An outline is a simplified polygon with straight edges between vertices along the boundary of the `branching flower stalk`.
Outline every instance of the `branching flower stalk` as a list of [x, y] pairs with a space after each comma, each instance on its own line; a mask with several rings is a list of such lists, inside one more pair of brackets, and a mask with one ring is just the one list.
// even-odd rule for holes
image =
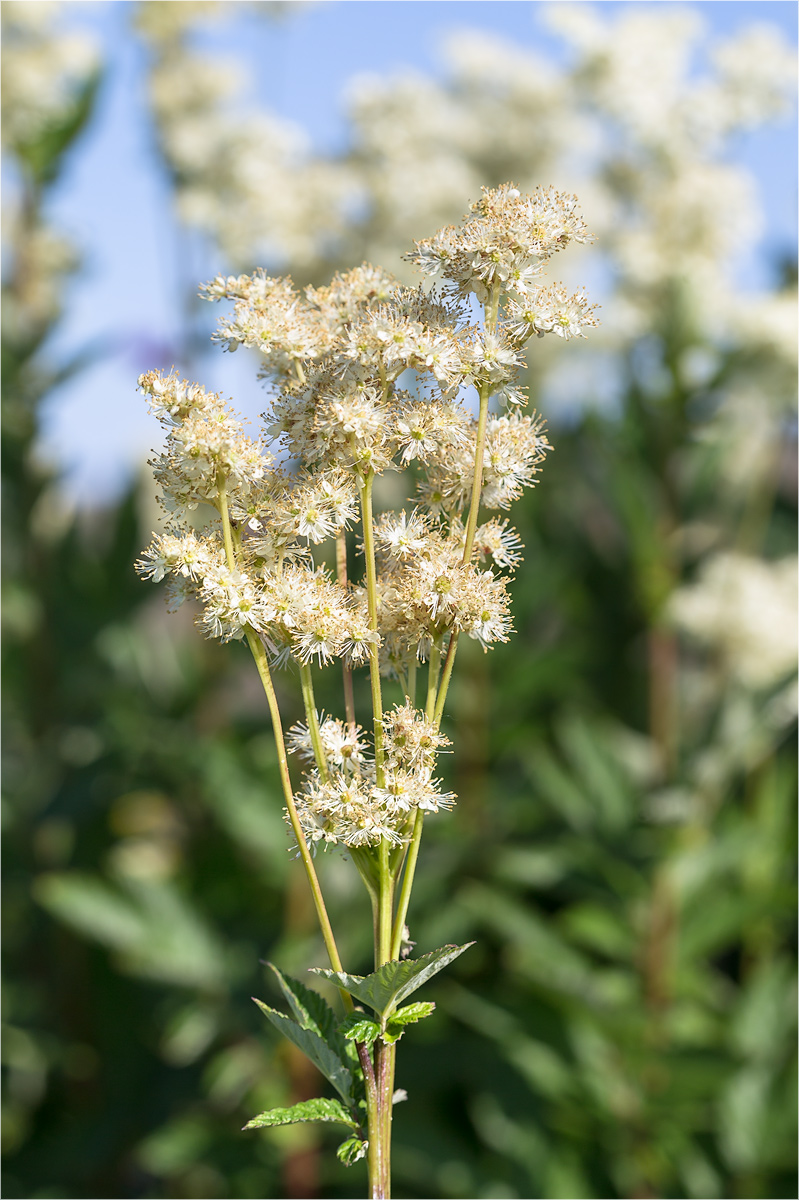
[[[251, 439], [224, 399], [171, 373], [149, 371], [138, 382], [167, 431], [167, 447], [153, 464], [169, 520], [167, 532], [155, 536], [136, 567], [144, 577], [167, 580], [169, 605], [199, 601], [198, 624], [208, 637], [247, 640], [263, 685], [275, 734], [286, 818], [308, 880], [331, 966], [318, 972], [339, 987], [345, 1015], [339, 1019], [318, 994], [274, 968], [292, 1017], [257, 1002], [269, 1019], [310, 1057], [339, 1094], [254, 1117], [247, 1129], [309, 1120], [342, 1122], [349, 1130], [338, 1156], [346, 1163], [367, 1158], [371, 1197], [390, 1197], [392, 1115], [396, 1045], [406, 1026], [431, 1014], [432, 1003], [401, 1003], [467, 947], [446, 946], [411, 960], [407, 922], [425, 817], [451, 808], [455, 799], [436, 776], [437, 756], [451, 744], [440, 728], [459, 638], [465, 634], [488, 649], [511, 634], [507, 579], [521, 560], [521, 543], [508, 521], [479, 510], [505, 510], [534, 480], [549, 446], [539, 417], [523, 415], [526, 396], [517, 379], [532, 335], [571, 338], [597, 322], [585, 295], [543, 283], [545, 262], [570, 243], [590, 240], [572, 197], [546, 188], [525, 196], [510, 184], [484, 192], [460, 224], [417, 244], [408, 258], [442, 285], [409, 289], [381, 270], [365, 264], [321, 287], [297, 292], [290, 281], [264, 274], [214, 279], [200, 291], [206, 299], [234, 301], [215, 338], [231, 351], [242, 345], [258, 349], [273, 392], [265, 439]], [[374, 972], [366, 977], [349, 975], [343, 967], [314, 864], [318, 847], [344, 849], [363, 879], [374, 911]], [[284, 734], [271, 672], [291, 668], [298, 674], [306, 719]], [[384, 472], [413, 470], [415, 494], [400, 512], [376, 512], [374, 486]], [[343, 665], [343, 719], [317, 712], [313, 674], [337, 660]], [[370, 737], [357, 722], [351, 672], [368, 667], [371, 693]], [[348, 578], [348, 541], [360, 523], [361, 582]], [[315, 564], [311, 547], [330, 542], [335, 571]], [[417, 670], [427, 664], [425, 703], [417, 708]], [[202, 504], [217, 513], [202, 526], [193, 516]], [[292, 783], [287, 748], [298, 763], [300, 781]], [[483, 310], [483, 323], [472, 321], [474, 297]], [[477, 396], [477, 416], [468, 407], [469, 393]]]

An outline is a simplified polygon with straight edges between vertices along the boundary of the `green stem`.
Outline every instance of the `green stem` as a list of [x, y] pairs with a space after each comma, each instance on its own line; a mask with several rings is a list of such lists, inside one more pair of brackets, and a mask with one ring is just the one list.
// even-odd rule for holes
[[379, 1197], [382, 1172], [382, 1139], [379, 1134], [380, 1126], [380, 1107], [374, 1067], [369, 1049], [363, 1043], [355, 1043], [365, 1083], [367, 1115], [367, 1163], [371, 1197]]
[[225, 551], [228, 568], [232, 572], [237, 570], [237, 564], [233, 538], [233, 533], [229, 515], [226, 485], [226, 477], [223, 471], [219, 471], [217, 477], [218, 502], [217, 506], [221, 518]]
[[[368, 1160], [370, 1184], [370, 1196], [377, 1200], [387, 1200], [391, 1191], [390, 1159], [395, 1047], [378, 1039], [375, 1048], [374, 1074], [375, 1082], [374, 1104], [367, 1093], [368, 1135], [369, 1139]], [[394, 878], [390, 869], [388, 840], [382, 839], [379, 846], [379, 889], [373, 900], [375, 948], [375, 970], [387, 962], [391, 957]]]
[[400, 956], [403, 931], [405, 926], [424, 822], [424, 814], [421, 809], [417, 809], [412, 833], [407, 855], [403, 880], [398, 901], [397, 910], [393, 929], [391, 949], [391, 960], [397, 960]]
[[409, 663], [407, 676], [408, 686], [407, 698], [411, 706], [415, 707], [416, 685], [417, 668], [418, 662], [416, 654], [414, 653]]
[[[401, 951], [402, 935], [407, 915], [414, 878], [424, 820], [423, 812], [417, 809], [410, 841], [405, 862], [405, 869], [398, 902], [398, 906], [390, 937], [390, 959], [394, 960], [398, 959]], [[426, 712], [427, 719], [432, 721], [437, 689], [437, 684], [441, 661], [439, 641], [435, 639], [431, 648], [428, 669], [428, 682]]]
[[323, 782], [329, 782], [329, 773], [320, 732], [313, 688], [312, 676], [310, 664], [300, 665], [300, 677], [303, 701], [316, 764]]
[[394, 1078], [396, 1055], [396, 1044], [387, 1044], [378, 1038], [375, 1050], [375, 1068], [378, 1102], [378, 1125], [380, 1144], [380, 1190], [373, 1190], [372, 1195], [383, 1200], [390, 1200], [391, 1192], [391, 1145], [393, 1105]]
[[438, 680], [441, 667], [440, 643], [436, 638], [431, 646], [428, 667], [428, 683], [425, 714], [427, 720], [432, 722], [433, 718]]
[[[333, 970], [342, 973], [343, 968], [311, 855], [303, 832], [294, 800], [280, 713], [265, 649], [258, 635], [249, 625], [246, 629], [246, 637], [263, 686], [271, 716], [277, 753], [280, 777], [290, 822], [308, 880], [327, 953]], [[233, 535], [229, 517], [225, 480], [221, 473], [218, 482], [218, 509], [222, 523], [227, 562], [231, 571], [237, 569]], [[346, 1011], [351, 1012], [354, 1006], [348, 993], [340, 991]]]
[[[354, 698], [352, 672], [346, 661], [342, 660], [343, 683], [346, 719], [354, 732], [356, 722], [355, 717]], [[347, 570], [347, 555], [346, 534], [343, 529], [338, 531], [336, 541], [336, 554], [337, 576], [338, 582], [346, 589], [348, 577]]]
[[463, 559], [464, 564], [469, 563], [472, 553], [482, 490], [483, 468], [488, 408], [490, 393], [490, 384], [486, 382], [481, 385], [479, 392], [480, 405], [479, 410], [472, 493], [469, 514], [467, 522]]
[[[491, 394], [491, 384], [487, 379], [479, 386], [479, 410], [472, 492], [462, 561], [465, 565], [471, 558], [482, 491], [483, 466], [489, 398]], [[487, 332], [494, 332], [497, 324], [501, 286], [501, 282], [498, 278], [493, 284], [488, 306], [485, 311], [485, 327]]]
[[[271, 714], [277, 751], [280, 774], [290, 822], [311, 890], [324, 941], [333, 970], [341, 973], [343, 969], [319, 882], [300, 822], [293, 795], [279, 709], [265, 650], [256, 632], [247, 629], [247, 640], [262, 682]], [[342, 991], [342, 998], [348, 1011], [352, 1011], [352, 1002], [348, 994]]]
[[485, 311], [485, 322], [486, 330], [493, 332], [496, 328], [498, 317], [501, 288], [501, 281], [498, 277], [492, 285], [492, 289], [488, 304]]
[[[462, 561], [465, 565], [470, 561], [472, 556], [482, 489], [482, 481], [490, 385], [486, 383], [480, 387], [480, 402], [472, 493]], [[441, 722], [458, 644], [458, 633], [452, 632], [450, 639], [438, 694], [434, 707], [432, 718], [438, 728]]]
[[[405, 869], [399, 897], [397, 911], [392, 930], [390, 959], [398, 959], [401, 949], [402, 935], [406, 920], [414, 878], [424, 820], [423, 812], [417, 809], [405, 864]], [[426, 718], [433, 721], [438, 679], [441, 662], [439, 640], [435, 639], [431, 648], [428, 669], [428, 683], [426, 709]]]
[[379, 849], [379, 896], [375, 951], [375, 970], [391, 959], [394, 888], [394, 881], [389, 862], [389, 844], [387, 838], [381, 838]]
[[437, 699], [435, 705], [432, 719], [437, 729], [440, 727], [442, 717], [448, 689], [452, 673], [459, 636], [456, 632], [451, 635], [444, 665]]
[[[378, 1042], [375, 1061], [376, 1095], [374, 1108], [369, 1113], [369, 1152], [370, 1191], [375, 1200], [387, 1200], [391, 1192], [390, 1171], [391, 1115], [393, 1083], [394, 1047]], [[378, 851], [379, 873], [375, 912], [375, 969], [391, 959], [394, 880], [390, 866], [390, 848], [387, 839], [381, 839]], [[361, 478], [360, 492], [366, 568], [367, 598], [370, 628], [375, 633], [378, 629], [376, 562], [374, 544], [372, 500], [373, 473], [370, 468]], [[370, 647], [370, 677], [373, 713], [376, 783], [382, 787], [385, 782], [381, 684], [379, 670], [379, 651], [376, 643]]]
[[[370, 629], [375, 634], [378, 630], [376, 562], [374, 544], [372, 500], [372, 489], [374, 474], [371, 468], [360, 479], [360, 493], [366, 567], [367, 597]], [[376, 786], [383, 787], [385, 782], [381, 685], [379, 667], [379, 648], [375, 641], [370, 647], [370, 677], [373, 711]]]

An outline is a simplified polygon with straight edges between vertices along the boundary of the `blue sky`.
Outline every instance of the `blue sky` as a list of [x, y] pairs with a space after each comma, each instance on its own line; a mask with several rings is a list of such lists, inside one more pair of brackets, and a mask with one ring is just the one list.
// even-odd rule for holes
[[[144, 52], [127, 28], [133, 6], [124, 0], [69, 5], [69, 20], [93, 30], [110, 65], [102, 98], [92, 125], [74, 151], [51, 206], [50, 218], [70, 235], [84, 253], [85, 268], [71, 286], [68, 313], [50, 348], [58, 358], [99, 337], [109, 349], [107, 355], [71, 384], [54, 393], [47, 404], [42, 453], [65, 469], [68, 490], [83, 503], [101, 502], [117, 493], [159, 435], [134, 388], [137, 374], [165, 358], [179, 341], [183, 298], [168, 189], [152, 149], [144, 102]], [[351, 77], [366, 71], [383, 75], [409, 67], [437, 77], [443, 75], [442, 40], [455, 29], [481, 29], [561, 60], [563, 44], [548, 35], [537, 20], [538, 6], [523, 0], [327, 0], [321, 4], [296, 4], [283, 20], [272, 24], [249, 16], [212, 31], [213, 47], [248, 61], [254, 76], [256, 97], [274, 111], [303, 125], [317, 150], [338, 150], [345, 140], [344, 97]], [[762, 287], [767, 279], [767, 252], [793, 247], [796, 242], [796, 121], [739, 138], [732, 154], [758, 177], [769, 232], [763, 245], [754, 248], [742, 268], [747, 286]], [[701, 13], [712, 36], [732, 34], [755, 21], [774, 23], [795, 46], [797, 35], [797, 6], [788, 0], [720, 0], [685, 5]], [[630, 8], [631, 0], [622, 5], [606, 0], [602, 9]], [[224, 387], [236, 395], [235, 369]], [[226, 355], [221, 366], [231, 369], [236, 361]], [[224, 370], [212, 383], [223, 387]]]

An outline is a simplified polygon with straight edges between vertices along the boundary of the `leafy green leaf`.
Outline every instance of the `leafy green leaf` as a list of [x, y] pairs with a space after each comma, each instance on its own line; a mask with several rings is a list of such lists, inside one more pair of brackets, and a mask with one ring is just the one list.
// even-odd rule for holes
[[15, 148], [19, 157], [26, 165], [35, 181], [41, 185], [52, 183], [59, 173], [65, 152], [85, 127], [92, 114], [96, 97], [103, 74], [98, 70], [91, 75], [69, 104], [65, 105], [61, 122], [55, 121], [42, 131], [32, 140], [18, 144]]
[[274, 1127], [305, 1122], [320, 1122], [339, 1123], [353, 1129], [359, 1128], [357, 1121], [350, 1111], [336, 1098], [325, 1098], [319, 1097], [284, 1108], [274, 1108], [263, 1113], [250, 1120], [242, 1129], [246, 1130], [258, 1128]]
[[349, 1166], [358, 1161], [365, 1156], [367, 1149], [367, 1142], [364, 1141], [356, 1134], [347, 1139], [339, 1145], [336, 1152], [339, 1159], [344, 1165]]
[[338, 1122], [355, 1129], [358, 1123], [336, 1098], [316, 1098], [301, 1102], [287, 1108], [277, 1108], [266, 1111], [249, 1121], [242, 1129], [246, 1130], [260, 1128], [281, 1126], [303, 1122]]
[[608, 830], [617, 831], [627, 827], [633, 810], [633, 797], [629, 783], [619, 766], [607, 749], [608, 738], [604, 730], [574, 711], [564, 715], [557, 723], [558, 739], [569, 759], [575, 775], [575, 781], [581, 786], [584, 793], [593, 799], [601, 824]]
[[442, 1002], [448, 1011], [483, 1036], [493, 1038], [502, 1049], [505, 1056], [534, 1089], [542, 1091], [546, 1096], [560, 1097], [573, 1089], [573, 1076], [563, 1059], [546, 1043], [532, 1038], [526, 1032], [524, 1024], [505, 1009], [449, 981]]
[[304, 1028], [287, 1016], [269, 1007], [254, 997], [255, 1002], [275, 1027], [305, 1054], [337, 1090], [345, 1101], [351, 1102], [353, 1081], [352, 1074], [349, 1067], [327, 1043], [313, 1030]]
[[596, 822], [596, 810], [592, 807], [590, 799], [545, 745], [536, 745], [528, 753], [525, 764], [537, 797], [546, 802], [572, 829], [584, 835]]
[[285, 974], [273, 964], [269, 963], [298, 1024], [304, 1029], [314, 1033], [324, 1040], [339, 1057], [343, 1058], [345, 1050], [338, 1028], [339, 1023], [335, 1013], [321, 995]]
[[229, 975], [223, 947], [216, 933], [190, 905], [171, 881], [145, 881], [128, 878], [123, 882], [126, 893], [99, 877], [72, 870], [39, 875], [34, 886], [34, 896], [39, 903], [59, 919], [79, 932], [109, 947], [120, 955], [121, 965], [130, 973], [188, 986], [219, 987]]
[[432, 1014], [435, 1008], [435, 1002], [416, 1002], [397, 1010], [388, 1020], [383, 1036], [385, 1041], [392, 1043], [398, 1041], [402, 1035], [407, 1025], [417, 1022]]
[[574, 942], [611, 959], [628, 962], [635, 951], [634, 937], [623, 915], [613, 911], [611, 904], [605, 900], [604, 904], [589, 902], [574, 904], [559, 916], [559, 924]]
[[385, 1020], [393, 1013], [399, 1003], [475, 943], [470, 942], [461, 946], [444, 946], [415, 960], [392, 961], [385, 964], [377, 971], [365, 977], [356, 976], [321, 968], [311, 968], [315, 973], [332, 980], [358, 1000], [370, 1006]]
[[575, 950], [530, 903], [519, 903], [500, 890], [477, 883], [469, 883], [460, 894], [461, 903], [478, 920], [503, 938], [516, 969], [547, 988], [590, 999], [591, 1003], [598, 1002], [597, 990], [590, 959]]
[[371, 1047], [380, 1033], [380, 1026], [371, 1019], [358, 1012], [353, 1012], [339, 1026], [339, 1032], [347, 1041], [361, 1042]]

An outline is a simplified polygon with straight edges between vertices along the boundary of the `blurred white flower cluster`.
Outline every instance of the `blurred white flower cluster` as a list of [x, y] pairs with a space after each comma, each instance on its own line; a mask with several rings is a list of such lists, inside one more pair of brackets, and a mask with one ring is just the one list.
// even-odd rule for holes
[[46, 130], [61, 124], [76, 95], [99, 67], [98, 49], [92, 38], [84, 33], [59, 28], [59, 20], [65, 13], [66, 6], [51, 0], [42, 0], [38, 3], [20, 3], [7, 1], [2, 4], [2, 73], [0, 79], [0, 94], [3, 108], [2, 143], [4, 148], [17, 148], [33, 142]]
[[234, 262], [264, 261], [308, 265], [317, 259], [319, 240], [339, 223], [341, 210], [349, 190], [350, 171], [338, 164], [313, 160], [303, 132], [298, 126], [242, 102], [248, 78], [240, 63], [198, 51], [191, 40], [197, 24], [220, 23], [247, 10], [270, 14], [275, 5], [253, 3], [232, 5], [215, 1], [174, 3], [170, 0], [150, 0], [137, 6], [136, 26], [151, 51], [150, 101], [163, 155], [173, 173], [179, 215], [185, 222], [214, 237]]
[[725, 552], [712, 556], [704, 563], [698, 581], [677, 590], [671, 601], [672, 616], [676, 624], [699, 642], [715, 647], [732, 676], [753, 689], [767, 688], [782, 682], [794, 672], [799, 651], [799, 634], [797, 630], [797, 606], [799, 602], [799, 561], [795, 556], [769, 561], [738, 553]]
[[[705, 40], [702, 19], [690, 10], [652, 9], [612, 13], [586, 5], [554, 4], [546, 11], [550, 28], [570, 44], [571, 64], [558, 70], [529, 51], [480, 34], [460, 33], [448, 42], [449, 81], [441, 83], [411, 73], [394, 78], [360, 77], [351, 87], [352, 152], [338, 161], [312, 158], [300, 130], [277, 125], [262, 112], [253, 125], [227, 104], [243, 71], [206, 63], [190, 49], [190, 31], [198, 16], [230, 17], [232, 6], [152, 3], [139, 5], [139, 22], [157, 53], [150, 89], [166, 155], [176, 171], [184, 214], [213, 234], [232, 259], [250, 261], [259, 246], [278, 242], [303, 270], [329, 259], [332, 237], [335, 254], [364, 255], [397, 271], [402, 251], [414, 233], [457, 218], [464, 194], [475, 194], [486, 178], [518, 178], [524, 191], [553, 176], [573, 182], [597, 219], [603, 250], [636, 300], [636, 311], [624, 314], [644, 328], [650, 314], [640, 301], [669, 279], [690, 276], [706, 318], [715, 322], [728, 311], [726, 279], [731, 254], [758, 233], [758, 215], [749, 175], [723, 160], [729, 135], [764, 124], [791, 110], [796, 72], [793, 51], [766, 25], [714, 45], [705, 73], [694, 72], [693, 63]], [[347, 211], [365, 214], [360, 220], [345, 221]], [[707, 311], [708, 287], [716, 303]]]
[[4, 336], [16, 344], [36, 339], [42, 329], [60, 313], [64, 276], [74, 269], [78, 260], [71, 243], [44, 222], [37, 196], [52, 149], [46, 145], [48, 137], [58, 139], [61, 131], [80, 119], [82, 98], [98, 77], [100, 58], [97, 46], [91, 36], [61, 27], [66, 6], [47, 0], [37, 4], [6, 2], [1, 5], [2, 33], [0, 92], [3, 113], [2, 144], [5, 153], [16, 157], [16, 169], [4, 191], [2, 234], [6, 260], [5, 279], [14, 301], [3, 305]]

